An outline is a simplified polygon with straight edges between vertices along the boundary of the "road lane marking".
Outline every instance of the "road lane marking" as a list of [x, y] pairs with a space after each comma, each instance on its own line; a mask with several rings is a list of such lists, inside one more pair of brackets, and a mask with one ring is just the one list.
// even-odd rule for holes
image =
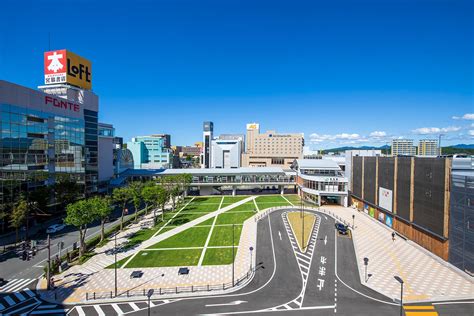
[[204, 306], [209, 307], [224, 306], [241, 305], [239, 304], [247, 303], [247, 301], [236, 300], [238, 301], [234, 301], [227, 303], [211, 304], [207, 304]]
[[280, 241], [281, 239], [282, 241], [282, 236], [280, 231], [278, 231]]
[[129, 303], [129, 304], [132, 308], [133, 309], [136, 311], [140, 310], [140, 309], [136, 304], [132, 302], [133, 303]]
[[78, 306], [77, 305], [76, 309], [79, 315], [80, 316], [86, 316], [85, 312], [83, 311], [82, 307]]
[[105, 314], [102, 310], [99, 305], [94, 305], [94, 308], [98, 315], [101, 316], [105, 316]]
[[420, 306], [418, 305], [414, 306], [404, 305], [403, 307], [406, 311], [407, 309], [410, 310], [434, 310], [434, 306], [429, 305], [425, 306]]
[[122, 315], [123, 313], [123, 312], [118, 305], [119, 304], [111, 304], [112, 308], [115, 310], [118, 315]]
[[405, 316], [438, 316], [438, 313], [435, 311], [426, 311], [428, 312], [421, 311], [413, 311], [415, 312], [406, 311], [405, 314]]

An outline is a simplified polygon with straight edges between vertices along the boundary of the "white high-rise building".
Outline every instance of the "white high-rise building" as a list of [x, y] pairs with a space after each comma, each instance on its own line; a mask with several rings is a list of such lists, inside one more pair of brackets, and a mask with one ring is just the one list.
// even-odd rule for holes
[[211, 166], [211, 162], [212, 148], [211, 144], [213, 137], [213, 122], [207, 121], [203, 123], [203, 150], [201, 162], [201, 168], [210, 168]]
[[241, 165], [241, 158], [243, 142], [243, 136], [239, 135], [235, 135], [235, 137], [228, 137], [232, 135], [226, 135], [223, 137], [219, 137], [218, 139], [212, 140], [211, 159], [211, 168], [239, 168]]

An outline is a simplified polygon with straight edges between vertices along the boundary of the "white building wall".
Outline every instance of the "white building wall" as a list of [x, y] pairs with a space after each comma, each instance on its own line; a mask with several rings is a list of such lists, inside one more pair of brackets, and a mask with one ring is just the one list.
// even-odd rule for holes
[[[211, 168], [238, 168], [241, 166], [241, 162], [242, 140], [212, 140], [211, 159]], [[225, 155], [228, 155], [228, 159], [224, 159]]]

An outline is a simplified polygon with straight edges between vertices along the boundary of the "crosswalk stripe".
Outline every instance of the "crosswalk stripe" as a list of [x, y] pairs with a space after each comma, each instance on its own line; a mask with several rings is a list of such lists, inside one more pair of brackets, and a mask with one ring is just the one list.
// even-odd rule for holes
[[25, 298], [21, 293], [17, 292], [14, 293], [14, 294], [19, 300], [21, 302], [25, 300]]
[[77, 311], [79, 316], [84, 316], [86, 315], [83, 309], [81, 308], [83, 307], [77, 306], [76, 305], [76, 309]]
[[99, 305], [94, 305], [94, 308], [99, 316], [105, 316], [105, 314], [102, 310]]
[[28, 288], [23, 289], [23, 291], [30, 297], [34, 297], [36, 296], [34, 292], [33, 292]]
[[0, 311], [4, 309], [5, 309], [4, 305], [0, 303]]
[[116, 311], [118, 315], [123, 315], [123, 312], [117, 304], [111, 304], [111, 305], [115, 311]]
[[134, 303], [129, 303], [129, 304], [132, 308], [133, 309], [135, 310], [133, 311], [137, 311], [141, 309]]
[[18, 281], [14, 280], [17, 281], [13, 283], [8, 286], [4, 287], [1, 291], [6, 291], [13, 292], [21, 288], [34, 281], [34, 279], [18, 279]]
[[7, 296], [3, 298], [9, 306], [15, 305], [17, 303], [9, 296]]
[[57, 305], [58, 304], [53, 304], [51, 305], [41, 305], [37, 308], [38, 310], [41, 309], [51, 309], [56, 307]]
[[40, 304], [36, 301], [33, 302], [25, 306], [23, 306], [20, 308], [16, 309], [12, 311], [10, 312], [12, 313], [8, 313], [5, 315], [19, 315], [21, 311], [25, 311], [26, 309], [27, 313], [33, 306]]
[[7, 284], [3, 287], [0, 288], [0, 291], [6, 291], [11, 287], [12, 287], [16, 284], [22, 281], [24, 279], [12, 279], [14, 280], [9, 280]]

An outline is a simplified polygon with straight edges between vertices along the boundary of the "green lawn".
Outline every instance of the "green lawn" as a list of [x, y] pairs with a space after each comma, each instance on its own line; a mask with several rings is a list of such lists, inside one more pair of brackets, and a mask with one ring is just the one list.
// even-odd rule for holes
[[[231, 264], [233, 260], [232, 259], [233, 254], [232, 253], [232, 248], [207, 248], [203, 261], [202, 265], [220, 265]], [[237, 253], [237, 248], [234, 248], [235, 254], [234, 252], [235, 257]]]
[[[117, 262], [117, 268], [121, 268], [124, 263], [131, 257], [129, 256], [127, 257], [122, 259], [118, 261]], [[106, 267], [106, 269], [114, 269], [114, 267], [115, 263], [112, 264]]]
[[147, 248], [175, 248], [198, 247], [202, 247], [204, 246], [211, 227], [191, 227], [178, 234], [174, 235]]
[[[233, 226], [215, 226], [210, 240], [209, 242], [209, 246], [232, 246], [232, 230]], [[235, 240], [234, 245], [236, 246], [239, 244], [240, 236], [242, 229], [241, 225], [237, 226], [237, 224], [234, 228], [234, 234]]]
[[211, 197], [207, 196], [204, 196], [200, 197], [196, 197], [189, 205], [206, 203], [207, 204], [220, 204], [220, 202], [222, 198], [222, 196], [213, 196]]
[[260, 196], [256, 198], [256, 201], [259, 208], [261, 210], [272, 207], [281, 206], [289, 206], [290, 204], [282, 197], [278, 195], [273, 195], [269, 196]]
[[201, 255], [202, 249], [184, 249], [182, 250], [148, 250], [140, 251], [129, 263], [126, 268], [159, 267], [187, 266], [196, 266], [198, 263]]
[[223, 205], [229, 205], [235, 203], [244, 199], [248, 197], [249, 196], [225, 196], [224, 198]]
[[190, 204], [184, 209], [179, 213], [187, 213], [191, 212], [194, 213], [198, 212], [207, 213], [212, 212], [217, 210], [221, 202], [217, 203], [207, 203], [203, 202], [202, 204], [200, 203], [194, 203]]
[[256, 214], [253, 212], [229, 212], [231, 211], [220, 214], [217, 219], [216, 224], [240, 224], [244, 222], [247, 219], [251, 217]]
[[294, 194], [295, 195], [284, 195], [290, 202], [296, 205], [300, 203], [300, 199], [298, 195]]
[[179, 226], [189, 222], [202, 216], [206, 214], [207, 213], [201, 212], [203, 213], [196, 213], [192, 214], [186, 213], [180, 213], [175, 217], [172, 219], [168, 225], [175, 226]]
[[199, 226], [212, 225], [213, 222], [215, 217], [213, 217], [209, 219], [195, 226]]
[[251, 202], [248, 202], [233, 208], [226, 212], [254, 212], [256, 209], [255, 205], [253, 201], [249, 201]]

